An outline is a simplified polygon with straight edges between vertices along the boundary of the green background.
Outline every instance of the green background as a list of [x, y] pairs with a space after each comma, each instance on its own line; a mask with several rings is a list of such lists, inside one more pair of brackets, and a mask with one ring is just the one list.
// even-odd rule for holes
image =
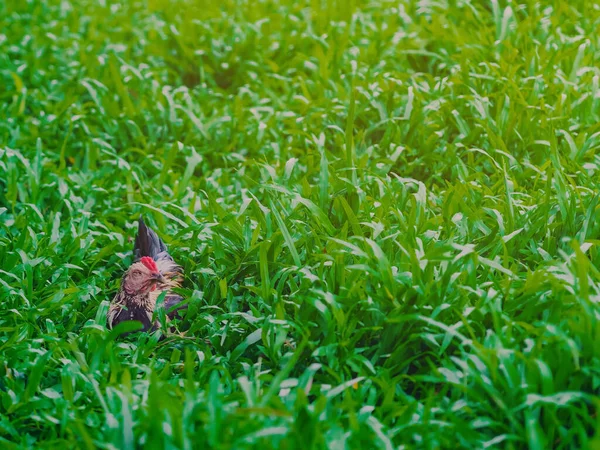
[[[0, 445], [4, 448], [280, 448], [285, 449], [600, 448], [596, 434], [600, 379], [598, 171], [600, 164], [600, 7], [592, 1], [334, 1], [50, 0], [0, 1]], [[186, 336], [136, 335], [122, 340], [104, 327], [108, 305], [130, 260], [137, 218], [142, 212], [187, 272], [182, 292], [189, 300], [189, 315], [179, 326]]]

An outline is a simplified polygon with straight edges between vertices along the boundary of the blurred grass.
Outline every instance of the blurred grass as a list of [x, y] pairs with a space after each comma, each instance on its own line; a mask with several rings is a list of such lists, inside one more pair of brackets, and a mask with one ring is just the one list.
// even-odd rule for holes
[[[101, 0], [0, 2], [0, 445], [4, 448], [427, 448], [600, 448], [598, 409], [600, 380], [598, 179], [600, 138], [600, 7], [593, 2], [529, 1], [242, 1]], [[138, 214], [145, 213], [185, 269], [190, 312], [180, 327], [189, 330], [185, 337], [139, 335], [123, 341], [104, 328], [107, 306], [128, 263]]]

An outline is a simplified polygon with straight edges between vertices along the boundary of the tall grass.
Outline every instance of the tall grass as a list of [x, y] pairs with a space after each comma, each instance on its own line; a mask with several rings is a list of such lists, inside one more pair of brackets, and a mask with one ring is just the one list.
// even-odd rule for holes
[[[600, 167], [599, 8], [593, 1], [323, 1], [34, 0], [0, 3], [0, 441], [1, 448], [383, 448], [480, 448], [535, 449], [600, 448], [597, 431], [600, 377], [598, 171]], [[123, 339], [104, 327], [108, 305], [130, 260], [138, 214], [142, 213], [158, 231], [187, 273], [183, 293], [189, 300], [188, 316], [177, 325], [186, 335], [139, 334]]]

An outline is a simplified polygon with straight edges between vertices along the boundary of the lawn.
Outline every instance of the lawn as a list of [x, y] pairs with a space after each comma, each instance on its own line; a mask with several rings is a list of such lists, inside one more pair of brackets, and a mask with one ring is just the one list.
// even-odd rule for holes
[[[249, 448], [314, 449], [600, 449], [600, 221], [596, 220], [600, 206], [600, 6], [593, 1], [427, 0], [169, 0], [0, 0], [0, 448], [155, 449]], [[122, 337], [105, 327], [108, 306], [131, 259], [139, 214], [160, 234], [187, 274], [181, 291], [189, 301], [188, 314], [175, 325], [181, 333], [139, 333]]]

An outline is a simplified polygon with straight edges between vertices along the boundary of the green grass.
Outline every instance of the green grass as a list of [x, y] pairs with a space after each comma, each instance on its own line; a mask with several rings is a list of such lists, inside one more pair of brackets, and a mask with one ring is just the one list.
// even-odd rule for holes
[[[201, 1], [185, 0], [11, 0], [0, 3], [0, 444], [1, 448], [280, 448], [285, 449], [600, 448], [600, 270], [599, 176], [600, 162], [600, 7], [592, 1], [420, 0]], [[189, 300], [189, 314], [178, 326], [186, 337], [139, 334], [122, 340], [104, 327], [108, 305], [130, 260], [137, 218], [140, 213], [156, 228], [187, 273], [183, 291]]]

